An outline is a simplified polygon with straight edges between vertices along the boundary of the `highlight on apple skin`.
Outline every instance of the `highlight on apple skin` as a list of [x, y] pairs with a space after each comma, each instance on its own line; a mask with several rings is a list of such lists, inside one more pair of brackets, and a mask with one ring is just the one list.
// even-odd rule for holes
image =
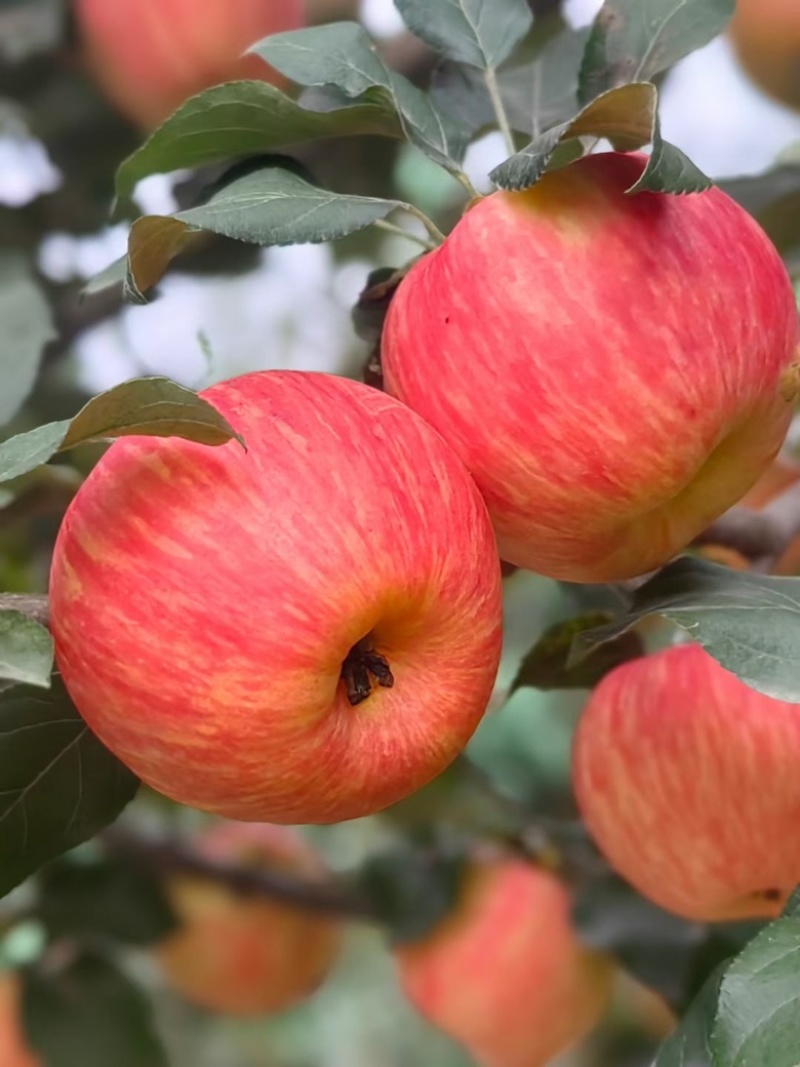
[[363, 816], [385, 808], [429, 782], [457, 757], [481, 720], [493, 688], [501, 647], [501, 578], [494, 536], [483, 500], [459, 459], [424, 421], [397, 401], [357, 382], [317, 373], [265, 371], [218, 384], [202, 393], [246, 440], [211, 448], [179, 439], [129, 438], [113, 443], [74, 498], [59, 531], [51, 568], [50, 603], [57, 662], [70, 695], [93, 732], [147, 784], [178, 802], [233, 818], [284, 823], [328, 823]]
[[652, 193], [625, 195], [643, 171], [644, 156], [609, 153], [587, 157], [544, 178], [529, 191], [493, 193], [470, 208], [441, 247], [422, 258], [402, 281], [390, 304], [381, 344], [386, 390], [412, 407], [445, 437], [468, 466], [488, 503], [503, 560], [556, 578], [576, 582], [608, 582], [636, 576], [664, 564], [747, 491], [778, 451], [790, 421], [798, 385], [798, 315], [791, 281], [777, 252], [751, 217], [718, 188], [681, 197]]
[[795, 829], [800, 812], [800, 779], [796, 773], [800, 749], [800, 707], [759, 694], [721, 666], [697, 644], [683, 644], [617, 667], [593, 690], [578, 726], [573, 749], [573, 780], [576, 797], [587, 828], [611, 865], [645, 896], [667, 910], [695, 921], [718, 921], [777, 916], [800, 879], [800, 850]]
[[776, 100], [795, 109], [800, 108], [800, 7], [795, 0], [737, 0], [735, 11], [729, 29], [729, 34], [739, 61], [756, 86]]
[[[188, 1001], [215, 1012], [241, 1016], [270, 1014], [288, 1009], [311, 995], [322, 984], [336, 962], [341, 946], [341, 923], [327, 916], [274, 900], [239, 894], [217, 883], [186, 875], [172, 880], [168, 887], [171, 904], [182, 926], [157, 948], [157, 958], [167, 983]], [[262, 867], [299, 875], [306, 881], [322, 880], [328, 875], [321, 859], [296, 831], [286, 827], [254, 823], [219, 822], [201, 834], [193, 844], [202, 856], [240, 866]]]
[[401, 987], [418, 1012], [468, 1050], [479, 1067], [541, 1067], [586, 1036], [600, 1019], [609, 1001], [615, 968], [609, 957], [581, 945], [571, 921], [570, 892], [555, 876], [520, 859], [504, 858], [477, 863], [468, 874], [463, 896], [452, 913], [424, 941], [394, 946]]
[[301, 28], [306, 20], [303, 0], [181, 0], [76, 0], [76, 18], [89, 69], [110, 101], [131, 120], [146, 130], [157, 126], [191, 95], [217, 84], [234, 79], [254, 79], [281, 83], [280, 76], [257, 56], [244, 54], [248, 47], [267, 35]]
[[0, 972], [0, 1064], [4, 1067], [45, 1067], [41, 1058], [30, 1045], [23, 1029], [20, 982], [15, 972]]

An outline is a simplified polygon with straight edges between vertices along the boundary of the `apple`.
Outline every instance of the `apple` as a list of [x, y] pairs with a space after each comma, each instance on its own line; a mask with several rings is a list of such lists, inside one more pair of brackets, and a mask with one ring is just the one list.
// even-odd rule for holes
[[437, 433], [401, 403], [360, 383], [320, 373], [270, 371], [253, 373], [213, 386], [203, 393], [246, 440], [212, 448], [175, 438], [126, 438], [112, 444], [76, 495], [65, 516], [55, 544], [50, 583], [51, 624], [59, 669], [72, 699], [92, 730], [146, 784], [179, 802], [232, 818], [277, 823], [328, 823], [368, 815], [401, 800], [434, 778], [459, 754], [481, 720], [492, 692], [501, 646], [501, 576], [493, 533], [484, 502], [462, 464]]
[[800, 782], [796, 767], [800, 752], [800, 706], [772, 699], [749, 688], [696, 644], [681, 644], [620, 666], [604, 678], [590, 696], [579, 723], [573, 748], [573, 781], [578, 804], [588, 830], [611, 865], [642, 894], [669, 911], [700, 922], [777, 916], [800, 878], [800, 846], [796, 842], [795, 826], [800, 815]]
[[609, 957], [581, 946], [571, 920], [571, 904], [568, 890], [556, 876], [521, 859], [504, 858], [475, 864], [468, 873], [462, 897], [453, 912], [423, 941], [394, 946], [401, 987], [411, 1002], [424, 1017], [467, 1049], [480, 1067], [540, 1067], [584, 1037], [601, 1018], [610, 997], [614, 967]]
[[302, 28], [305, 20], [303, 0], [181, 0], [76, 0], [76, 18], [89, 69], [108, 98], [122, 113], [145, 130], [157, 126], [191, 95], [225, 81], [250, 78], [280, 83], [279, 75], [256, 55], [243, 55], [250, 45], [270, 34]]
[[18, 977], [15, 973], [7, 971], [0, 973], [0, 1064], [4, 1067], [44, 1067], [43, 1061], [30, 1046], [24, 1032], [21, 1011], [21, 990]]
[[[334, 965], [341, 946], [341, 923], [329, 917], [275, 900], [237, 893], [218, 883], [184, 875], [171, 881], [168, 888], [173, 909], [182, 926], [157, 948], [157, 958], [167, 983], [187, 1000], [212, 1011], [243, 1016], [280, 1012], [306, 998], [320, 986]], [[321, 860], [296, 831], [286, 827], [255, 823], [220, 822], [201, 834], [194, 843], [198, 853], [211, 859], [244, 867], [272, 869], [299, 876], [306, 881], [325, 879], [327, 872]]]
[[778, 101], [794, 108], [800, 108], [800, 7], [795, 0], [737, 0], [736, 9], [728, 32], [740, 62], [757, 87]]
[[590, 156], [545, 177], [529, 191], [493, 193], [472, 205], [440, 248], [423, 257], [402, 280], [389, 307], [381, 346], [385, 387], [436, 427], [469, 467], [489, 506], [503, 560], [555, 578], [577, 582], [610, 582], [640, 575], [665, 563], [742, 496], [778, 452], [791, 418], [798, 387], [798, 317], [792, 285], [777, 252], [750, 216], [718, 188], [682, 197], [651, 193], [625, 195], [643, 171], [643, 156], [609, 153]]

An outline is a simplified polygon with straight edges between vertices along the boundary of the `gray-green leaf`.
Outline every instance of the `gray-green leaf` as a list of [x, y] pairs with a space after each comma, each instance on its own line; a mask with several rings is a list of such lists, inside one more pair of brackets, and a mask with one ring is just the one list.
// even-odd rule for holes
[[249, 174], [228, 184], [204, 205], [181, 212], [174, 216], [146, 216], [133, 223], [129, 238], [129, 276], [137, 291], [144, 293], [159, 281], [171, 261], [199, 231], [208, 231], [242, 241], [263, 245], [282, 245], [329, 241], [360, 230], [403, 206], [399, 201], [334, 193], [312, 185], [285, 168], [270, 166]]
[[0, 425], [9, 422], [30, 394], [36, 379], [44, 346], [56, 336], [49, 305], [21, 257], [9, 256], [0, 261]]
[[176, 436], [215, 447], [235, 438], [243, 443], [234, 430], [213, 406], [194, 392], [165, 378], [155, 377], [129, 381], [95, 397], [72, 419], [44, 425], [0, 443], [0, 482], [13, 479], [48, 461], [56, 452], [64, 451], [82, 444], [129, 435]]
[[652, 1067], [718, 1067], [711, 1053], [710, 1040], [717, 1008], [720, 986], [727, 964], [720, 964], [709, 977], [675, 1030], [662, 1045]]
[[0, 609], [0, 679], [17, 683], [23, 683], [45, 688], [49, 688], [53, 657], [53, 642], [49, 630], [19, 611]]
[[467, 143], [467, 133], [461, 126], [438, 111], [429, 97], [401, 75], [387, 67], [377, 54], [365, 30], [357, 23], [342, 22], [270, 36], [250, 49], [287, 77], [304, 86], [333, 86], [347, 97], [380, 106], [390, 115], [398, 118], [407, 138], [436, 162], [451, 171], [457, 171]]
[[595, 19], [587, 45], [580, 77], [580, 100], [584, 105], [610, 89], [633, 82], [648, 81], [694, 50], [706, 44], [723, 30], [733, 14], [736, 0], [606, 0]]
[[458, 62], [465, 63], [483, 70], [495, 69], [510, 56], [515, 47], [526, 35], [532, 24], [531, 10], [526, 0], [395, 0], [396, 5], [405, 22], [414, 33], [437, 51]]
[[636, 622], [650, 615], [661, 616], [686, 631], [725, 667], [753, 688], [775, 698], [800, 703], [800, 675], [797, 650], [800, 646], [800, 579], [770, 577], [736, 571], [704, 560], [686, 557], [669, 565], [637, 590], [631, 600], [627, 613], [613, 623], [579, 635], [574, 646], [577, 657], [597, 644], [617, 637]]
[[332, 110], [316, 111], [303, 107], [272, 86], [258, 81], [238, 81], [214, 87], [191, 98], [157, 129], [118, 169], [116, 179], [117, 196], [128, 197], [137, 182], [148, 175], [195, 167], [243, 156], [264, 154], [314, 139], [372, 134], [398, 138], [403, 136], [402, 126], [395, 112], [378, 103], [364, 102]]

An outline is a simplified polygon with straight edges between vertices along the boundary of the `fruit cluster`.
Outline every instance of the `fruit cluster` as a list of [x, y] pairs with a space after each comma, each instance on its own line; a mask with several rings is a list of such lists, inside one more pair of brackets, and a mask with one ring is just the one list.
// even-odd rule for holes
[[[771, 465], [784, 440], [800, 387], [798, 314], [792, 285], [779, 255], [749, 215], [719, 189], [681, 197], [649, 192], [627, 195], [643, 171], [643, 157], [611, 152], [586, 157], [522, 192], [496, 192], [473, 202], [443, 244], [411, 266], [391, 300], [382, 339], [383, 390], [329, 375], [268, 371], [217, 384], [203, 393], [243, 438], [215, 449], [178, 439], [132, 438], [112, 444], [73, 500], [57, 538], [50, 581], [51, 620], [59, 669], [77, 707], [99, 739], [148, 785], [176, 801], [235, 820], [203, 846], [230, 856], [258, 854], [315, 878], [319, 863], [282, 824], [329, 823], [377, 813], [431, 782], [463, 751], [492, 698], [502, 643], [502, 561], [563, 581], [594, 584], [634, 578], [664, 565], [748, 492]], [[577, 801], [589, 830], [612, 866], [649, 898], [682, 916], [707, 921], [777, 914], [800, 876], [800, 855], [788, 845], [778, 852], [759, 828], [790, 823], [800, 796], [788, 756], [800, 744], [797, 707], [754, 693], [694, 644], [681, 644], [617, 667], [591, 694], [576, 735], [573, 772]], [[418, 1009], [471, 1050], [482, 1067], [534, 1067], [545, 1062], [592, 1027], [606, 1004], [612, 972], [610, 961], [580, 945], [571, 922], [568, 890], [554, 875], [515, 858], [474, 860], [455, 911], [424, 941], [395, 948], [401, 984]], [[270, 903], [227, 899], [219, 888], [176, 884], [173, 899], [185, 925], [159, 952], [165, 972], [188, 997], [219, 1011], [279, 1011], [318, 986], [339, 954], [339, 925]], [[168, 87], [139, 70], [121, 79], [121, 63], [144, 64], [149, 52], [139, 49], [101, 71], [123, 109], [150, 126], [195, 89], [175, 66]], [[285, 24], [204, 26], [195, 48], [209, 57], [203, 85], [231, 72], [213, 67], [224, 35], [228, 56], [252, 37], [299, 23], [301, 13], [284, 4]], [[78, 10], [101, 57], [127, 6], [79, 0]], [[131, 99], [118, 87], [139, 83]]]

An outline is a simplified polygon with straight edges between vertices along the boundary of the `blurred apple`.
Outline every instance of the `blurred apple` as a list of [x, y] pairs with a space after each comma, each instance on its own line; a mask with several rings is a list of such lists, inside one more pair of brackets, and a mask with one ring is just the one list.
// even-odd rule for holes
[[111, 102], [130, 119], [145, 129], [156, 127], [192, 94], [228, 80], [253, 78], [278, 83], [281, 77], [256, 55], [243, 56], [249, 46], [265, 36], [302, 27], [305, 21], [303, 0], [178, 0], [76, 0], [76, 17], [90, 69]]
[[573, 751], [573, 780], [577, 800], [588, 830], [612, 866], [640, 892], [665, 909], [695, 921], [718, 921], [777, 916], [800, 878], [800, 847], [795, 830], [800, 813], [800, 778], [796, 772], [800, 752], [800, 706], [770, 698], [751, 689], [695, 644], [682, 644], [620, 666], [604, 678], [590, 696], [578, 726]]
[[735, 13], [730, 26], [730, 37], [742, 66], [759, 88], [777, 100], [791, 107], [800, 108], [800, 6], [796, 0], [737, 0]]
[[362, 384], [325, 374], [267, 371], [220, 383], [203, 394], [246, 439], [211, 448], [176, 438], [128, 438], [112, 444], [70, 504], [55, 545], [50, 582], [51, 623], [62, 680], [83, 716], [102, 741], [148, 785], [180, 802], [232, 818], [279, 823], [335, 822], [377, 812], [427, 784], [455, 759], [478, 726], [492, 693], [501, 647], [501, 579], [495, 541], [484, 503], [463, 465], [435, 431], [404, 405]]
[[[279, 1012], [306, 998], [319, 987], [335, 963], [341, 945], [341, 929], [338, 921], [309, 910], [265, 898], [240, 894], [218, 883], [187, 876], [178, 878], [169, 884], [169, 896], [182, 927], [158, 948], [157, 956], [168, 983], [189, 1001], [214, 1011], [242, 1016]], [[293, 829], [265, 824], [219, 822], [198, 838], [194, 845], [203, 856], [225, 863], [293, 874], [306, 881], [325, 879], [327, 872], [320, 858]]]
[[798, 388], [798, 316], [792, 284], [777, 251], [751, 217], [718, 188], [687, 196], [646, 193], [627, 195], [644, 168], [643, 156], [606, 153], [588, 157], [546, 176], [527, 192], [496, 192], [472, 205], [441, 247], [420, 259], [404, 278], [390, 303], [383, 336], [382, 361], [386, 388], [434, 426], [465, 461], [488, 503], [503, 560], [556, 578], [576, 582], [608, 582], [636, 576], [664, 564], [746, 492], [778, 452], [791, 419]]
[[420, 1014], [470, 1051], [479, 1067], [541, 1067], [585, 1036], [600, 1019], [609, 999], [614, 969], [609, 958], [581, 946], [572, 924], [568, 889], [553, 875], [519, 859], [504, 859], [478, 862], [467, 876], [463, 896], [455, 909], [427, 938], [419, 942], [394, 946], [401, 986]]
[[1, 972], [0, 977], [0, 1066], [5, 1067], [45, 1067], [44, 1063], [29, 1045], [23, 1030], [21, 1014], [21, 990], [17, 976], [10, 972]]

